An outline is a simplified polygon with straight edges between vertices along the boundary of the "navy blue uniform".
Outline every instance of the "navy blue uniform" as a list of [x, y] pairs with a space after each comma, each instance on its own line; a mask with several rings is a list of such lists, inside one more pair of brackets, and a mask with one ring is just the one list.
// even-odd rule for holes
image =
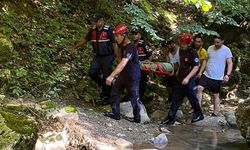
[[[139, 40], [136, 46], [137, 50], [137, 53], [140, 61], [143, 61], [147, 59], [151, 56], [151, 53], [148, 46], [144, 40]], [[147, 77], [147, 73], [141, 72], [141, 77], [139, 89], [140, 95], [140, 100], [143, 101], [143, 97], [146, 89], [148, 79]]]
[[[93, 52], [96, 54], [92, 60], [89, 72], [90, 77], [102, 88], [101, 98], [108, 99], [110, 95], [110, 86], [107, 86], [105, 83], [106, 78], [110, 75], [112, 71], [112, 67], [114, 59], [114, 52], [112, 44], [113, 43], [115, 42], [115, 38], [111, 28], [109, 26], [105, 25], [104, 25], [102, 29], [100, 31], [96, 28], [90, 30], [88, 34], [86, 35], [85, 39], [92, 42]], [[100, 71], [102, 74], [102, 79], [99, 75]]]
[[[168, 115], [168, 119], [173, 120], [175, 120], [175, 116], [178, 109], [181, 105], [186, 95], [191, 105], [194, 110], [194, 115], [200, 115], [201, 113], [201, 109], [196, 96], [195, 91], [195, 86], [196, 86], [195, 82], [195, 78], [193, 75], [192, 79], [191, 77], [187, 85], [182, 85], [181, 83], [183, 80], [190, 72], [195, 66], [199, 66], [199, 60], [196, 51], [191, 48], [187, 49], [189, 50], [180, 50], [180, 54], [179, 52], [180, 58], [180, 63], [179, 72], [177, 78], [178, 81], [177, 82], [174, 88], [172, 98], [172, 102]], [[192, 116], [195, 117], [197, 116]]]
[[137, 53], [140, 61], [143, 61], [147, 59], [151, 56], [151, 54], [150, 50], [148, 46], [144, 40], [139, 40], [136, 46], [137, 50]]
[[112, 111], [116, 116], [120, 115], [120, 95], [124, 88], [128, 91], [129, 97], [131, 101], [131, 103], [133, 107], [133, 112], [135, 120], [140, 120], [140, 116], [139, 97], [139, 83], [141, 75], [140, 73], [140, 69], [138, 57], [136, 53], [136, 49], [134, 45], [130, 43], [124, 47], [121, 48], [122, 56], [122, 58], [128, 58], [129, 60], [128, 62], [112, 86], [111, 93], [111, 101]]

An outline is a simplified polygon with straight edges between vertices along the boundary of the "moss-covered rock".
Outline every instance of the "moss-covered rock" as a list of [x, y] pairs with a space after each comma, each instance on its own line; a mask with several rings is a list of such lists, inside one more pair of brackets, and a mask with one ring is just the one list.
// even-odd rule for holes
[[0, 117], [0, 127], [1, 125], [0, 131], [1, 135], [0, 133], [0, 149], [11, 149], [16, 143], [20, 138], [21, 136], [20, 134], [12, 130], [5, 124], [5, 120], [3, 116], [1, 114]]
[[78, 112], [77, 108], [71, 106], [68, 106], [64, 107], [64, 110], [68, 113], [77, 113]]
[[46, 101], [44, 101], [39, 104], [41, 107], [41, 108], [45, 110], [54, 109], [59, 105], [55, 104], [57, 103], [50, 100]]
[[0, 33], [0, 63], [4, 63], [8, 61], [9, 61], [10, 57], [11, 57], [11, 53], [13, 49], [13, 46], [11, 42], [7, 37]]
[[248, 143], [250, 143], [250, 140], [247, 138], [250, 138], [250, 137], [247, 137], [247, 135], [250, 135], [249, 130], [248, 132], [248, 128], [250, 128], [250, 100], [246, 100], [245, 102], [239, 104], [238, 109], [236, 111], [236, 119], [237, 125], [240, 130], [243, 137], [246, 138]]
[[13, 113], [14, 112], [9, 112], [0, 108], [0, 127], [1, 125], [0, 132], [0, 149], [3, 150], [11, 149], [18, 150], [29, 150], [34, 148], [35, 142], [37, 138], [37, 134], [36, 133], [38, 129], [37, 128], [37, 124], [35, 120], [31, 117], [26, 116]]

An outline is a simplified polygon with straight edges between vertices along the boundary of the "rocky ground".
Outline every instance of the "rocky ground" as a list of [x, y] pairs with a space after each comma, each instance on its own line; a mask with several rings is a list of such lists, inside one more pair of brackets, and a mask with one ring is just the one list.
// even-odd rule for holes
[[[61, 124], [68, 125], [69, 141], [71, 149], [78, 149], [82, 146], [86, 149], [120, 149], [133, 148], [143, 143], [153, 143], [152, 139], [162, 133], [168, 133], [170, 132], [168, 127], [163, 127], [159, 125], [160, 121], [165, 114], [162, 110], [158, 117], [156, 114], [149, 123], [140, 124], [132, 123], [123, 118], [118, 121], [104, 116], [103, 113], [110, 110], [110, 106], [97, 106], [93, 107], [93, 106], [81, 103], [81, 101], [71, 101], [66, 102], [62, 101], [59, 103], [63, 106], [71, 105], [78, 108], [78, 115], [74, 117], [70, 115], [57, 115], [60, 114], [64, 114], [64, 112], [56, 111], [57, 112], [51, 111], [53, 112], [49, 113], [55, 116], [60, 116]], [[219, 130], [230, 127], [230, 124], [236, 126], [234, 114], [231, 120], [233, 123], [229, 123], [223, 115], [226, 112], [234, 111], [237, 106], [226, 104], [222, 104], [222, 113], [217, 117], [209, 117], [210, 112], [209, 111], [212, 107], [205, 111], [206, 116], [204, 120], [199, 122], [191, 125], [216, 128]], [[179, 124], [190, 124], [190, 116], [189, 112], [185, 109], [183, 109], [183, 112], [175, 126], [182, 126]], [[167, 108], [168, 105], [160, 100], [158, 104], [154, 102], [159, 108], [160, 103], [163, 103]], [[155, 107], [150, 102], [146, 104], [153, 108]]]
[[[67, 149], [71, 150], [92, 149], [100, 150], [125, 149], [140, 149], [142, 145], [149, 144], [150, 146], [146, 147], [156, 147], [156, 137], [164, 132], [164, 136], [161, 136], [159, 140], [164, 140], [161, 146], [167, 143], [167, 137], [164, 142], [165, 135], [172, 137], [174, 129], [168, 127], [160, 126], [160, 122], [165, 116], [169, 107], [169, 103], [166, 103], [165, 99], [155, 95], [151, 100], [144, 103], [147, 109], [151, 121], [148, 123], [139, 123], [141, 124], [132, 123], [123, 118], [119, 121], [103, 116], [104, 112], [110, 111], [110, 106], [101, 106], [84, 103], [82, 100], [60, 100], [42, 101], [40, 102], [32, 100], [26, 100], [20, 99], [7, 102], [16, 104], [19, 103], [22, 105], [28, 106], [35, 110], [45, 112], [46, 117], [38, 121], [39, 132], [38, 133], [38, 139], [36, 143], [36, 150], [55, 149]], [[205, 95], [207, 101], [203, 101], [205, 118], [204, 120], [193, 124], [190, 123], [191, 119], [191, 110], [188, 101], [184, 101], [183, 105], [177, 115], [178, 120], [174, 126], [177, 127], [184, 127], [184, 132], [195, 129], [191, 126], [204, 127], [208, 129], [212, 127], [217, 131], [222, 132], [227, 128], [237, 128], [236, 125], [235, 110], [237, 107], [237, 103], [242, 100], [222, 100], [221, 113], [218, 117], [212, 117], [210, 116], [212, 109], [213, 109], [209, 100], [209, 96]], [[128, 107], [123, 102], [122, 106]], [[186, 129], [187, 125], [192, 125]], [[203, 131], [203, 129], [199, 129], [199, 131]]]

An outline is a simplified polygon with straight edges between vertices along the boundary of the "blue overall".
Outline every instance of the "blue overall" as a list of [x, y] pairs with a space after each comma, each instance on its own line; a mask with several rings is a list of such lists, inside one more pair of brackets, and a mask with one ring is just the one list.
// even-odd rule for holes
[[[93, 52], [96, 54], [93, 59], [89, 70], [89, 75], [93, 81], [95, 81], [101, 89], [100, 97], [105, 99], [107, 101], [110, 96], [110, 91], [111, 87], [106, 85], [105, 82], [106, 78], [110, 75], [112, 71], [112, 67], [114, 59], [114, 54], [112, 44], [113, 43], [115, 42], [115, 38], [111, 28], [109, 26], [105, 25], [104, 25], [102, 29], [100, 31], [96, 28], [90, 30], [88, 34], [86, 35], [85, 39], [92, 42]], [[102, 74], [102, 76], [99, 75]]]
[[182, 103], [184, 98], [187, 97], [191, 105], [194, 110], [194, 114], [200, 114], [202, 113], [201, 110], [198, 100], [196, 96], [195, 89], [196, 84], [194, 75], [192, 78], [191, 77], [187, 85], [182, 85], [181, 83], [183, 80], [190, 72], [194, 66], [198, 66], [199, 64], [198, 56], [196, 52], [192, 49], [190, 48], [187, 50], [180, 50], [180, 61], [179, 72], [177, 78], [178, 81], [177, 82], [173, 90], [172, 101], [172, 102], [168, 115], [168, 119], [173, 120], [175, 120], [175, 116], [178, 110]]
[[[151, 53], [148, 46], [144, 40], [139, 40], [136, 46], [137, 50], [138, 57], [140, 61], [143, 61], [147, 59], [151, 56]], [[148, 79], [147, 74], [148, 73], [141, 72], [141, 76], [139, 89], [140, 95], [140, 100], [143, 101], [144, 94], [146, 89]]]
[[120, 115], [120, 95], [123, 90], [126, 89], [128, 93], [133, 109], [134, 119], [139, 121], [140, 117], [140, 109], [139, 100], [140, 102], [139, 93], [139, 84], [141, 75], [140, 73], [140, 69], [138, 57], [136, 53], [136, 49], [134, 45], [130, 43], [124, 47], [122, 47], [122, 58], [126, 58], [130, 60], [128, 62], [112, 86], [111, 93], [111, 104], [112, 110], [115, 115]]

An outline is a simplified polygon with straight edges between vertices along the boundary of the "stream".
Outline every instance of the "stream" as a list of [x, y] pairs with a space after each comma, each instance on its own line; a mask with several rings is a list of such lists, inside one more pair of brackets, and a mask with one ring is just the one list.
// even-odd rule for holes
[[[171, 133], [167, 135], [168, 140], [168, 144], [163, 148], [161, 149], [168, 150], [245, 150], [249, 149], [250, 150], [245, 142], [245, 140], [241, 135], [239, 130], [237, 129], [222, 129], [220, 130], [216, 129], [212, 129], [204, 127], [199, 127], [187, 125], [180, 125], [178, 126], [171, 126], [170, 125], [169, 130]], [[152, 145], [154, 144], [147, 143], [144, 143], [140, 144], [134, 145], [134, 149], [158, 149]]]

